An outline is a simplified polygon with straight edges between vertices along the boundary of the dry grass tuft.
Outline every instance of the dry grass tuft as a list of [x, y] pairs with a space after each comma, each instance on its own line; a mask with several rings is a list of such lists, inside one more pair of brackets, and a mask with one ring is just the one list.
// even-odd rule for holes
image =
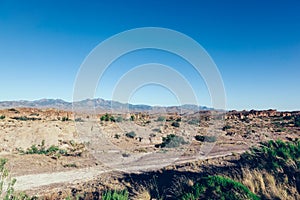
[[260, 171], [256, 169], [255, 170], [251, 170], [247, 168], [244, 168], [242, 174], [243, 172], [243, 178], [239, 181], [249, 188], [252, 192], [263, 196], [268, 199], [282, 199], [289, 200], [298, 199], [300, 198], [300, 194], [297, 193], [297, 189], [285, 183], [280, 183], [276, 181], [276, 177], [273, 175], [265, 171]]

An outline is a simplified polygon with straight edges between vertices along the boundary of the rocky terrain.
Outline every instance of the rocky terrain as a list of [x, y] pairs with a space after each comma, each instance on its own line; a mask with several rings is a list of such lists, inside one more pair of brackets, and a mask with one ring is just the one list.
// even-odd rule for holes
[[[52, 199], [61, 199], [78, 195], [85, 195], [85, 199], [90, 199], [94, 193], [99, 195], [101, 192], [110, 189], [115, 190], [127, 188], [132, 198], [139, 199], [158, 198], [153, 193], [155, 185], [153, 181], [157, 177], [157, 184], [163, 184], [163, 179], [170, 178], [168, 184], [175, 184], [183, 178], [191, 183], [202, 174], [221, 174], [232, 177], [250, 187], [251, 191], [257, 193], [260, 189], [245, 182], [245, 176], [256, 175], [248, 168], [238, 168], [234, 162], [240, 159], [244, 152], [264, 142], [272, 140], [295, 141], [299, 138], [300, 130], [300, 112], [280, 112], [275, 110], [255, 111], [235, 111], [223, 112], [212, 110], [188, 112], [146, 112], [110, 113], [100, 112], [88, 113], [78, 112], [74, 113], [69, 110], [63, 110], [52, 108], [8, 108], [0, 110], [0, 157], [8, 159], [7, 167], [11, 176], [17, 179], [15, 186], [16, 191], [25, 191], [30, 195], [35, 195]], [[286, 199], [293, 199], [298, 192], [295, 188], [290, 188], [291, 194], [286, 193]], [[262, 176], [267, 176], [268, 172], [261, 172]], [[228, 170], [231, 166], [233, 170], [231, 175]], [[283, 194], [277, 194], [281, 199]]]

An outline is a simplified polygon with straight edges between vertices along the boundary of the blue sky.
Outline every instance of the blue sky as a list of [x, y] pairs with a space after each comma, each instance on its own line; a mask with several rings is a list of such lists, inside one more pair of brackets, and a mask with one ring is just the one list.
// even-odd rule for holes
[[[163, 27], [176, 30], [193, 38], [205, 48], [215, 62], [222, 76], [227, 96], [227, 108], [232, 109], [266, 109], [273, 108], [281, 110], [300, 110], [300, 95], [299, 91], [300, 79], [300, 1], [259, 1], [253, 0], [237, 1], [168, 1], [71, 1], [64, 0], [42, 1], [29, 1], [0, 0], [0, 101], [9, 100], [33, 100], [43, 98], [60, 98], [68, 101], [72, 101], [73, 87], [77, 73], [82, 62], [92, 49], [102, 41], [115, 34], [129, 29], [141, 27]], [[168, 91], [154, 85], [139, 89], [132, 98], [131, 103], [148, 103], [154, 105], [176, 104], [176, 98]], [[129, 68], [136, 63], [149, 62], [153, 60], [157, 62], [168, 63], [178, 69], [179, 60], [162, 52], [146, 51], [130, 55], [125, 59], [120, 59], [119, 63]], [[199, 85], [195, 79], [202, 79], [193, 75], [192, 71], [188, 64], [180, 63], [185, 67], [179, 68], [198, 92], [200, 104], [210, 106], [210, 98], [203, 82]], [[112, 67], [100, 84], [95, 96], [109, 99], [112, 86], [118, 79], [118, 70]], [[103, 84], [110, 82], [107, 87]]]

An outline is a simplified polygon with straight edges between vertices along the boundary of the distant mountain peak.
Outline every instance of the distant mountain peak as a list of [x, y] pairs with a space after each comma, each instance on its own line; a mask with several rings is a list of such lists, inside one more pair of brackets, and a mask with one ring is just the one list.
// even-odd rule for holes
[[41, 108], [53, 108], [63, 110], [73, 110], [73, 106], [75, 106], [76, 110], [85, 111], [91, 111], [91, 109], [98, 111], [104, 111], [123, 112], [127, 111], [136, 112], [145, 112], [157, 110], [161, 109], [166, 111], [179, 112], [183, 110], [186, 111], [213, 110], [204, 106], [199, 106], [191, 104], [187, 104], [180, 106], [162, 106], [160, 107], [140, 104], [136, 105], [127, 103], [121, 103], [117, 101], [105, 100], [101, 98], [87, 99], [75, 102], [74, 103], [65, 101], [61, 99], [48, 99], [44, 98], [39, 100], [29, 101], [25, 100], [13, 101], [4, 101], [0, 102], [0, 109], [13, 108], [18, 107]]

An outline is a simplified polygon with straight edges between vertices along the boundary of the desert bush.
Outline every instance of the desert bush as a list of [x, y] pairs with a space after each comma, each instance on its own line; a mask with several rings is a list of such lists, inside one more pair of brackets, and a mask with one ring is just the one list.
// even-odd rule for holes
[[135, 138], [136, 137], [136, 133], [133, 131], [129, 132], [124, 135], [129, 138]]
[[224, 131], [225, 131], [229, 129], [233, 128], [233, 127], [229, 125], [225, 125], [222, 129]]
[[25, 151], [24, 151], [20, 149], [19, 152], [26, 154], [41, 154], [49, 156], [53, 156], [58, 158], [63, 155], [65, 156], [68, 155], [67, 151], [63, 149], [59, 149], [59, 147], [54, 145], [52, 145], [48, 148], [45, 147], [45, 142], [44, 140], [38, 145], [33, 145]]
[[63, 118], [62, 116], [62, 120], [63, 122], [71, 120], [69, 118], [64, 116]]
[[13, 108], [11, 108], [7, 110], [10, 112], [12, 112], [17, 114], [21, 112]]
[[199, 119], [190, 119], [192, 120], [188, 121], [188, 124], [193, 125], [199, 125], [200, 121]]
[[116, 119], [116, 122], [122, 122], [123, 120], [124, 119], [120, 116], [119, 115]]
[[212, 143], [217, 141], [217, 137], [215, 136], [210, 136], [196, 135], [195, 138], [197, 141], [205, 142], [209, 142]]
[[128, 200], [129, 198], [129, 194], [127, 190], [117, 191], [118, 190], [111, 191], [113, 190], [109, 190], [105, 192], [104, 193], [102, 196], [102, 200]]
[[100, 119], [102, 121], [107, 121], [116, 122], [115, 118], [111, 115], [107, 113], [106, 114], [101, 116]]
[[153, 129], [152, 130], [152, 131], [157, 132], [159, 132], [160, 134], [161, 130], [160, 128], [155, 128]]
[[131, 115], [130, 118], [131, 121], [134, 121], [135, 120], [135, 116], [133, 115]]
[[180, 127], [180, 123], [178, 121], [174, 121], [174, 123], [173, 121], [171, 125], [174, 127]]
[[166, 117], [163, 116], [159, 116], [156, 121], [160, 122], [165, 121], [166, 121]]
[[168, 148], [175, 148], [180, 146], [181, 145], [187, 144], [189, 143], [185, 141], [183, 137], [174, 135], [175, 134], [169, 134], [171, 135], [167, 135], [167, 137], [163, 137], [163, 142], [160, 144], [155, 145], [155, 147]]
[[294, 118], [294, 123], [296, 127], [300, 127], [300, 116], [298, 116]]
[[12, 117], [12, 119], [23, 121], [25, 121], [29, 120], [29, 118], [25, 116], [20, 116], [22, 117]]
[[25, 116], [22, 116], [18, 117], [12, 117], [12, 119], [23, 121], [28, 121], [29, 120], [33, 121], [37, 120], [41, 120], [41, 118], [29, 117]]
[[5, 119], [5, 117], [6, 116], [2, 115], [0, 117], [1, 120]]
[[259, 200], [260, 198], [253, 193], [244, 185], [231, 179], [225, 177], [219, 176], [207, 176], [209, 177], [204, 177], [202, 178], [184, 194], [182, 195], [180, 199], [185, 200], [208, 199], [214, 199], [235, 200]]
[[294, 118], [291, 116], [285, 116], [281, 119], [286, 120], [290, 120]]
[[85, 121], [81, 118], [77, 118], [76, 117], [75, 122], [83, 122]]
[[121, 137], [120, 134], [116, 134], [115, 133], [114, 138], [119, 139]]

